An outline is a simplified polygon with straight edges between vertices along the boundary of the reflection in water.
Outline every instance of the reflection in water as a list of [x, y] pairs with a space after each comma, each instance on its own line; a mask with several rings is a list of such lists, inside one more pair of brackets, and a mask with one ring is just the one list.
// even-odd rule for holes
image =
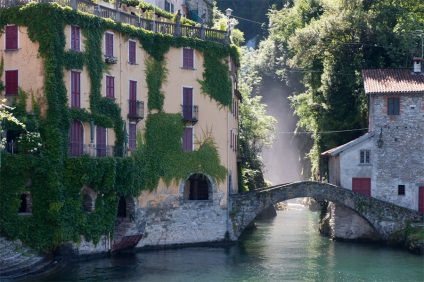
[[403, 281], [424, 281], [424, 258], [402, 251], [376, 245], [334, 242], [325, 237], [320, 236], [318, 232], [318, 213], [313, 213], [303, 210], [291, 210], [287, 211], [278, 211], [278, 216], [272, 220], [257, 223], [258, 228], [244, 234], [237, 245], [217, 248], [192, 248], [148, 251], [120, 254], [107, 258], [81, 262], [69, 265], [58, 273], [39, 278], [39, 281], [182, 281], [199, 281], [203, 282], [214, 281]]

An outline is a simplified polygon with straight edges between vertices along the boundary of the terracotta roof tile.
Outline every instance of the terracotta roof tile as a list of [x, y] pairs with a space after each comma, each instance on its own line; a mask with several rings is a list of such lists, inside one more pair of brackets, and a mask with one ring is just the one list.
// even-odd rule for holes
[[367, 94], [382, 93], [380, 94], [389, 93], [424, 93], [424, 75], [422, 74], [418, 75], [413, 73], [411, 69], [366, 69], [362, 70], [362, 74], [364, 83], [365, 93]]

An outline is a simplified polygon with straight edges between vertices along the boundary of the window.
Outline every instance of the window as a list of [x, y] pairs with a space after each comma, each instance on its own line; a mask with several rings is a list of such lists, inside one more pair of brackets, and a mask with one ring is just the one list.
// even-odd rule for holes
[[91, 212], [93, 211], [95, 206], [95, 202], [91, 195], [90, 194], [87, 190], [84, 190], [83, 194], [82, 203], [83, 210], [86, 212]]
[[129, 63], [132, 64], [136, 64], [136, 42], [132, 40], [130, 40], [129, 43]]
[[165, 0], [165, 11], [172, 13], [174, 13], [174, 4], [169, 2]]
[[96, 128], [96, 152], [97, 157], [102, 157], [107, 156], [107, 133], [106, 128], [98, 126]]
[[370, 164], [370, 152], [372, 151], [368, 150], [360, 150], [360, 164]]
[[5, 85], [6, 83], [5, 89], [5, 93], [6, 95], [13, 94], [18, 94], [18, 70], [6, 70], [5, 73]]
[[398, 195], [405, 195], [405, 185], [398, 185]]
[[114, 56], [113, 47], [113, 35], [114, 34], [106, 32], [108, 33], [105, 33], [105, 55], [109, 57], [113, 57]]
[[201, 174], [195, 174], [191, 176], [190, 176], [188, 180], [186, 181], [184, 189], [184, 199], [189, 200], [210, 200], [210, 183], [208, 179], [205, 175]]
[[117, 215], [117, 217], [125, 218], [127, 215], [126, 211], [127, 207], [127, 205], [126, 200], [124, 196], [121, 196], [119, 199]]
[[83, 154], [83, 127], [81, 123], [81, 122], [74, 120], [72, 123], [71, 127], [70, 138], [70, 155], [73, 156], [79, 156]]
[[134, 123], [129, 123], [128, 141], [129, 150], [133, 150], [136, 149], [136, 124]]
[[80, 45], [81, 40], [80, 39], [80, 27], [76, 26], [71, 26], [71, 50], [78, 51], [80, 51], [81, 50]]
[[193, 89], [184, 87], [183, 90], [183, 120], [186, 121], [192, 121], [194, 116], [193, 113]]
[[74, 108], [80, 108], [80, 72], [72, 71], [71, 72], [71, 107]]
[[115, 98], [114, 91], [114, 77], [112, 76], [106, 76], [106, 97], [111, 98]]
[[32, 213], [32, 197], [29, 191], [25, 193], [21, 194], [20, 199], [21, 201], [18, 213]]
[[239, 112], [238, 106], [239, 108], [238, 102], [235, 98], [233, 101], [233, 115], [237, 120], [238, 118], [238, 110]]
[[188, 152], [193, 151], [193, 127], [186, 127], [184, 128], [183, 137], [183, 150], [184, 152]]
[[399, 98], [388, 98], [388, 115], [399, 115], [399, 105], [400, 103]]
[[183, 68], [186, 69], [193, 69], [194, 67], [194, 50], [190, 48], [183, 48]]
[[5, 36], [5, 50], [14, 50], [18, 49], [18, 26], [16, 25], [7, 25], [5, 31], [6, 35]]

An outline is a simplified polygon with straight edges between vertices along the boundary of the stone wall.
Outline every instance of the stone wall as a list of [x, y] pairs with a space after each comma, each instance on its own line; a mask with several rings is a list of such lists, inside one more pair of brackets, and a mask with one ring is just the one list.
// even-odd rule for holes
[[[424, 186], [424, 106], [423, 95], [413, 94], [403, 94], [398, 96], [390, 95], [371, 95], [371, 102], [373, 106], [372, 118], [373, 122], [373, 129], [375, 133], [375, 143], [379, 138], [380, 133], [383, 144], [379, 149], [376, 145], [373, 153], [378, 159], [375, 170], [377, 179], [374, 196], [379, 199], [391, 202], [395, 204], [417, 210], [418, 208], [418, 186]], [[400, 114], [392, 116], [387, 115], [387, 98], [400, 98]], [[405, 185], [405, 195], [398, 195], [398, 185]]]

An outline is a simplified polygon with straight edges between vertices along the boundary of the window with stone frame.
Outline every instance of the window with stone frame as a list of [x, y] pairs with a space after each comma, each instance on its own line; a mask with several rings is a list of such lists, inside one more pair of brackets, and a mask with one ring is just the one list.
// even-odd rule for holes
[[360, 164], [369, 164], [371, 163], [370, 160], [371, 151], [369, 150], [360, 150]]
[[399, 115], [400, 113], [400, 99], [398, 98], [388, 98], [388, 104], [387, 108], [388, 110], [387, 114], [390, 115]]

